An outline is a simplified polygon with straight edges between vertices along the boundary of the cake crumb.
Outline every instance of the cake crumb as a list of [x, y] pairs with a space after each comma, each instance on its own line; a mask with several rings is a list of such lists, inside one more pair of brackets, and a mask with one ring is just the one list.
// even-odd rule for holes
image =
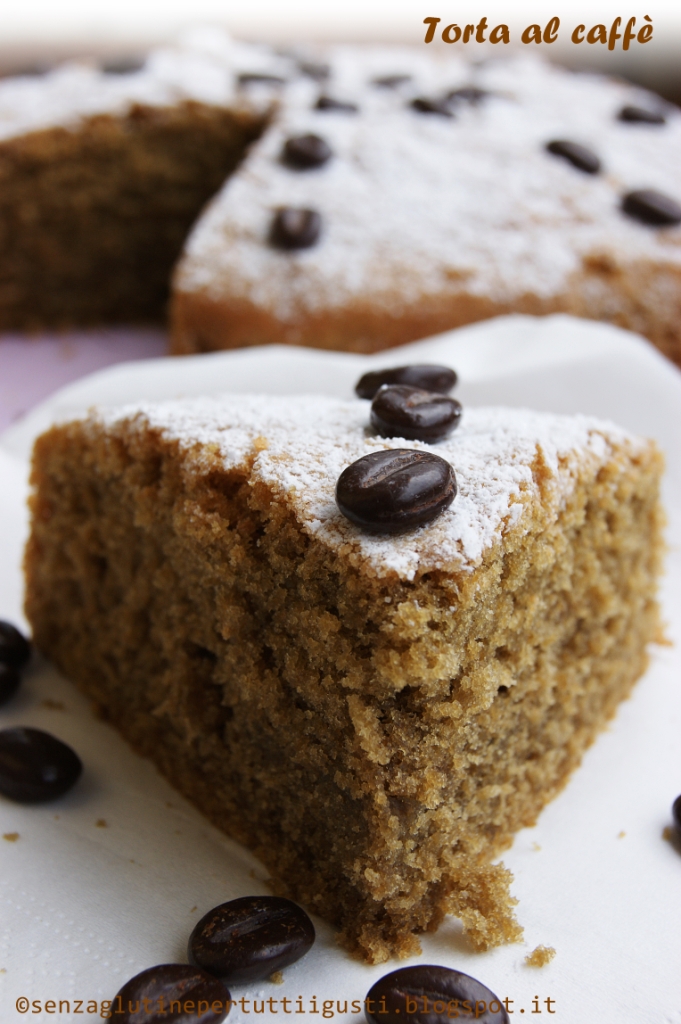
[[669, 826], [665, 826], [662, 833], [662, 837], [667, 841], [673, 843], [675, 838], [674, 834], [674, 830]]
[[19, 832], [12, 832], [3, 834], [3, 839], [9, 842], [16, 842], [20, 837]]
[[104, 828], [108, 827], [108, 824], [106, 820], [102, 818], [100, 818], [96, 820], [95, 825], [97, 828]]
[[539, 852], [542, 848], [541, 845], [536, 842], [533, 842], [532, 847], [532, 848], [535, 852]]
[[197, 906], [195, 905], [191, 908], [190, 913], [193, 913], [197, 911]]
[[284, 977], [282, 971], [276, 971], [271, 974], [268, 980], [274, 984], [280, 985], [284, 983]]
[[661, 624], [658, 629], [653, 642], [659, 646], [674, 647], [674, 641], [666, 634], [664, 626]]
[[527, 966], [541, 968], [550, 962], [555, 957], [556, 953], [555, 948], [542, 945], [538, 945], [532, 952], [525, 957], [525, 962]]
[[620, 839], [626, 837], [626, 832], [622, 830], [622, 831], [619, 832], [618, 837]]
[[52, 710], [65, 711], [65, 705], [60, 701], [54, 700], [50, 698], [46, 698], [41, 701], [41, 707]]

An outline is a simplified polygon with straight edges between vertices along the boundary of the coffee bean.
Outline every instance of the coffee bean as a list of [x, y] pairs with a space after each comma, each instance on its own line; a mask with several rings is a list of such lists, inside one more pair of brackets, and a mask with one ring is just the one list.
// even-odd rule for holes
[[102, 72], [109, 75], [124, 75], [136, 73], [144, 68], [146, 63], [146, 59], [138, 57], [122, 57], [104, 62], [101, 66]]
[[433, 114], [453, 119], [454, 115], [450, 107], [448, 98], [426, 97], [417, 97], [412, 100], [410, 104], [412, 108], [422, 113]]
[[490, 95], [487, 90], [474, 86], [465, 86], [450, 91], [447, 95], [448, 101], [460, 101], [469, 103], [475, 105]]
[[270, 233], [270, 243], [277, 248], [289, 250], [308, 248], [317, 243], [321, 229], [321, 218], [319, 213], [313, 210], [288, 207], [278, 210], [272, 222]]
[[0, 662], [17, 668], [23, 667], [29, 661], [31, 650], [31, 646], [29, 642], [18, 629], [8, 622], [0, 620]]
[[42, 77], [47, 75], [54, 71], [58, 64], [48, 61], [40, 61], [33, 63], [24, 65], [0, 72], [0, 79], [5, 79], [11, 77]]
[[380, 435], [386, 437], [398, 437], [429, 442], [438, 441], [449, 435], [458, 425], [462, 411], [460, 403], [450, 397], [425, 390], [402, 385], [384, 385], [376, 394], [371, 407], [371, 424]]
[[674, 200], [660, 192], [651, 189], [632, 191], [625, 196], [622, 202], [622, 209], [625, 214], [644, 223], [652, 225], [674, 225], [681, 222], [681, 206]]
[[288, 899], [274, 896], [255, 896], [236, 899], [216, 907], [210, 911], [197, 923], [189, 939], [188, 958], [190, 962], [229, 984], [240, 984], [262, 980], [297, 961], [308, 952], [315, 940], [315, 930], [311, 920], [302, 908]]
[[365, 1001], [367, 1021], [371, 1024], [404, 1024], [405, 1019], [412, 1024], [444, 1024], [455, 1017], [474, 1020], [481, 1024], [509, 1024], [509, 1018], [504, 1005], [492, 991], [472, 977], [456, 970], [430, 965], [419, 965], [396, 970], [385, 976], [372, 986]]
[[221, 981], [197, 967], [184, 964], [163, 964], [145, 970], [128, 980], [114, 997], [111, 1009], [116, 1024], [219, 1024], [225, 1019], [231, 1008], [231, 995]]
[[456, 494], [456, 483], [454, 471], [448, 462], [432, 453], [407, 449], [392, 449], [372, 453], [362, 457], [346, 468], [340, 475], [336, 490], [336, 501], [341, 513], [357, 525], [372, 532], [392, 534], [415, 528], [434, 519], [452, 503]]
[[372, 80], [372, 84], [378, 87], [392, 89], [412, 80], [412, 75], [408, 74], [393, 74], [375, 78]]
[[630, 123], [645, 123], [649, 124], [662, 125], [666, 123], [666, 119], [662, 112], [630, 105], [622, 107], [618, 115], [618, 120]]
[[457, 382], [457, 375], [453, 370], [447, 367], [434, 364], [416, 364], [368, 372], [362, 376], [355, 387], [356, 394], [361, 398], [372, 399], [383, 384], [401, 384], [424, 389], [433, 392], [445, 394], [452, 390]]
[[675, 825], [680, 837], [681, 837], [681, 795], [675, 799], [672, 809], [672, 812]]
[[252, 73], [242, 73], [237, 76], [237, 81], [240, 86], [247, 86], [253, 84], [261, 84], [277, 86], [285, 84], [285, 79], [280, 76], [266, 73], [254, 72]]
[[301, 73], [317, 81], [323, 81], [329, 78], [332, 70], [328, 64], [309, 62], [300, 62], [298, 66]]
[[11, 698], [17, 691], [20, 685], [21, 677], [19, 669], [9, 665], [0, 662], [0, 705], [2, 705], [11, 699]]
[[586, 147], [568, 140], [555, 140], [548, 143], [545, 148], [549, 152], [566, 160], [578, 169], [590, 174], [597, 174], [602, 166], [599, 159], [591, 150]]
[[14, 727], [0, 731], [0, 794], [18, 802], [29, 803], [48, 801], [57, 798], [69, 790], [77, 781], [82, 771], [82, 763], [73, 750], [60, 740], [41, 730], [25, 727]]
[[318, 99], [315, 105], [315, 109], [326, 111], [332, 111], [350, 113], [354, 113], [358, 112], [359, 108], [356, 104], [350, 102], [338, 100], [326, 95], [321, 95]]
[[313, 134], [290, 137], [284, 144], [281, 161], [288, 166], [297, 169], [307, 169], [319, 167], [326, 163], [332, 156], [332, 150], [323, 138]]

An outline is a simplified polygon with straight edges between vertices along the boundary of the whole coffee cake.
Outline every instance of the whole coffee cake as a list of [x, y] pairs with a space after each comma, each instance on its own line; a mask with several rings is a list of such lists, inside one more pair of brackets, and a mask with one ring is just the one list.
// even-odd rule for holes
[[[371, 962], [418, 952], [417, 933], [436, 929], [447, 912], [460, 917], [476, 950], [519, 938], [508, 871], [493, 860], [556, 794], [647, 664], [646, 646], [659, 628], [654, 589], [661, 559], [660, 456], [654, 445], [598, 420], [507, 409], [467, 409], [455, 436], [438, 444], [372, 437], [365, 401], [229, 396], [101, 412], [51, 429], [36, 442], [33, 467], [32, 531], [26, 555], [27, 609], [37, 646], [96, 701], [117, 728], [221, 828], [251, 848], [271, 870], [274, 886], [338, 926], [343, 945]], [[393, 448], [435, 453], [455, 469], [458, 492], [452, 504], [428, 525], [390, 537], [367, 533], [342, 516], [333, 497], [339, 473], [361, 456]]]
[[546, 313], [561, 311], [612, 322], [642, 333], [681, 364], [681, 188], [681, 112], [626, 82], [568, 72], [525, 54], [475, 64], [454, 48], [364, 47], [294, 48], [287, 53], [235, 42], [219, 31], [197, 31], [173, 47], [152, 53], [137, 70], [66, 65], [41, 78], [23, 77], [0, 81], [0, 329], [163, 319], [171, 290], [172, 349], [176, 354], [278, 342], [369, 353], [505, 312]]

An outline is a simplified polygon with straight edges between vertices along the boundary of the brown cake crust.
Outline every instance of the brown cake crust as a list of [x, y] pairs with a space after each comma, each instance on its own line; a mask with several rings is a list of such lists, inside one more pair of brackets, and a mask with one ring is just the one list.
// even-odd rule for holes
[[474, 572], [429, 569], [412, 580], [377, 574], [342, 547], [335, 550], [300, 528], [293, 506], [271, 484], [252, 478], [252, 466], [268, 440], [256, 439], [247, 457], [229, 469], [215, 446], [203, 442], [194, 451], [138, 417], [107, 426], [94, 421], [55, 427], [37, 441], [33, 465], [32, 532], [26, 555], [26, 609], [38, 648], [95, 700], [115, 726], [218, 826], [251, 848], [271, 870], [277, 891], [290, 895], [338, 926], [345, 947], [372, 962], [418, 953], [417, 933], [435, 929], [447, 912], [459, 915], [476, 950], [519, 938], [506, 868], [491, 861], [556, 793], [647, 665], [646, 646], [659, 631], [655, 587], [662, 549], [658, 485], [662, 459], [655, 448], [615, 441], [599, 468], [585, 460], [557, 516], [550, 497], [555, 478], [538, 451], [520, 520], [485, 552]]
[[204, 293], [175, 290], [170, 305], [171, 353], [180, 355], [270, 344], [286, 344], [370, 354], [475, 322], [510, 313], [545, 315], [561, 312], [588, 319], [607, 321], [645, 336], [666, 356], [681, 367], [681, 270], [669, 265], [642, 263], [617, 267], [608, 256], [595, 254], [584, 261], [581, 271], [570, 280], [568, 292], [547, 299], [528, 293], [505, 303], [463, 290], [425, 296], [421, 302], [405, 308], [397, 291], [392, 304], [357, 302], [315, 313], [303, 312], [296, 318], [282, 319], [244, 298], [216, 299]]
[[500, 305], [487, 298], [469, 295], [430, 297], [417, 306], [404, 310], [396, 294], [394, 316], [387, 311], [384, 303], [373, 305], [358, 303], [286, 321], [276, 317], [246, 300], [224, 301], [212, 299], [204, 294], [175, 291], [171, 301], [171, 353], [178, 355], [270, 344], [288, 344], [331, 350], [341, 350], [367, 354], [391, 348], [459, 326], [509, 312], [544, 313], [541, 301], [529, 295], [517, 303]]

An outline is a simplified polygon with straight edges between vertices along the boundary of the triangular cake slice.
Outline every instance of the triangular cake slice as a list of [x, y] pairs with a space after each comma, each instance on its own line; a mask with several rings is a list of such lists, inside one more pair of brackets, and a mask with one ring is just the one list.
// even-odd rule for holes
[[[506, 868], [492, 861], [556, 794], [647, 664], [646, 647], [659, 630], [655, 590], [662, 549], [658, 487], [662, 459], [654, 445], [601, 421], [507, 409], [466, 409], [457, 433], [436, 445], [370, 436], [367, 402], [314, 398], [227, 396], [105, 411], [49, 430], [35, 444], [31, 535], [27, 551], [27, 611], [38, 647], [100, 705], [122, 734], [225, 831], [251, 848], [269, 868], [277, 887], [339, 927], [344, 945], [372, 962], [418, 951], [417, 933], [435, 929], [448, 912], [459, 916], [478, 950], [519, 937]], [[430, 524], [397, 536], [367, 534], [340, 514], [333, 495], [340, 471], [365, 453], [396, 447], [434, 452], [452, 464], [459, 484], [455, 502]]]

